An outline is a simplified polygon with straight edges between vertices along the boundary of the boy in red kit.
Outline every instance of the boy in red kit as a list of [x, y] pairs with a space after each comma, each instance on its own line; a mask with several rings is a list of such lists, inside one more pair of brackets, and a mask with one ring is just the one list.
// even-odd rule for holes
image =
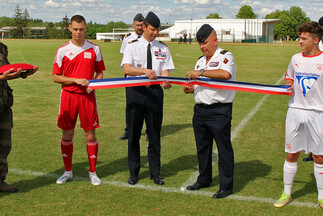
[[61, 177], [57, 179], [56, 183], [59, 184], [65, 183], [73, 177], [72, 172], [73, 137], [77, 116], [79, 115], [81, 126], [84, 130], [84, 133], [87, 144], [87, 150], [89, 162], [89, 177], [93, 185], [101, 185], [101, 180], [97, 177], [95, 168], [97, 160], [98, 144], [95, 133], [95, 129], [99, 127], [99, 122], [98, 118], [95, 91], [87, 87], [90, 79], [102, 79], [105, 68], [100, 48], [96, 45], [84, 39], [87, 26], [84, 16], [76, 15], [71, 18], [71, 22], [69, 28], [72, 34], [72, 40], [58, 49], [56, 55], [53, 67], [53, 81], [62, 85], [62, 89], [60, 103], [58, 121], [58, 125], [63, 131], [61, 146], [62, 154], [65, 167], [65, 172]]

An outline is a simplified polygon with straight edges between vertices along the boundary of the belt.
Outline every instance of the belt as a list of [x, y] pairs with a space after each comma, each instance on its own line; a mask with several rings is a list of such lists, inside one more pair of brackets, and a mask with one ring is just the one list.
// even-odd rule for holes
[[196, 104], [197, 106], [204, 107], [211, 107], [224, 106], [232, 104], [233, 103], [215, 103], [211, 104]]
[[126, 87], [129, 88], [140, 89], [145, 88], [143, 89], [155, 88], [159, 88], [162, 86], [158, 85], [145, 85], [143, 86], [138, 86]]
[[145, 85], [146, 88], [155, 88], [160, 87], [160, 85]]

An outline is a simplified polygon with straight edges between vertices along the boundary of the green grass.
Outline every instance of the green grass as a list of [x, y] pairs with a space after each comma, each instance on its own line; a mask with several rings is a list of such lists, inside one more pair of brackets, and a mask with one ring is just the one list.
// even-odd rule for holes
[[[0, 215], [177, 215], [288, 215], [317, 215], [322, 211], [318, 208], [312, 208], [289, 205], [281, 209], [274, 208], [272, 203], [231, 199], [215, 200], [211, 198], [212, 193], [218, 191], [219, 179], [216, 162], [214, 166], [214, 178], [210, 188], [200, 190], [211, 196], [163, 191], [162, 187], [171, 190], [179, 189], [197, 168], [197, 158], [193, 132], [191, 123], [194, 103], [193, 95], [185, 95], [180, 86], [173, 85], [173, 89], [165, 90], [164, 111], [164, 118], [162, 130], [162, 162], [161, 173], [166, 182], [165, 186], [156, 187], [150, 179], [147, 158], [147, 143], [143, 132], [141, 143], [142, 164], [139, 184], [147, 188], [130, 188], [126, 183], [129, 176], [127, 161], [127, 141], [119, 141], [125, 126], [125, 92], [124, 88], [97, 90], [97, 98], [100, 122], [100, 127], [97, 131], [99, 150], [97, 174], [106, 183], [99, 187], [92, 186], [89, 181], [82, 181], [88, 178], [88, 163], [83, 132], [77, 123], [74, 141], [73, 170], [74, 175], [83, 179], [60, 185], [55, 185], [56, 175], [61, 175], [64, 169], [60, 151], [61, 132], [57, 125], [58, 104], [61, 86], [53, 82], [51, 78], [52, 65], [57, 48], [67, 41], [17, 40], [7, 40], [10, 63], [27, 63], [37, 65], [41, 68], [35, 75], [26, 79], [13, 80], [9, 82], [14, 91], [15, 103], [13, 108], [14, 112], [13, 147], [9, 159], [9, 173], [7, 177], [8, 183], [18, 186], [19, 194], [0, 194], [1, 211]], [[284, 124], [289, 96], [273, 96], [268, 97], [258, 111], [233, 141], [235, 156], [234, 196], [251, 197], [275, 199], [279, 197], [283, 189], [284, 137]], [[231, 44], [220, 44], [220, 47], [227, 49], [234, 54], [237, 66], [237, 80], [268, 84], [274, 84], [282, 77], [286, 70], [291, 56], [300, 51], [298, 46]], [[317, 202], [317, 195], [312, 163], [305, 163], [300, 161], [293, 189], [294, 202]], [[197, 45], [174, 44], [169, 44], [176, 69], [170, 76], [184, 77], [187, 71], [193, 69], [197, 58], [202, 55]], [[265, 95], [245, 92], [237, 92], [234, 102], [232, 129], [236, 127]], [[122, 77], [123, 73], [119, 66], [121, 61], [120, 43], [97, 43], [101, 48], [106, 66], [105, 78]]]

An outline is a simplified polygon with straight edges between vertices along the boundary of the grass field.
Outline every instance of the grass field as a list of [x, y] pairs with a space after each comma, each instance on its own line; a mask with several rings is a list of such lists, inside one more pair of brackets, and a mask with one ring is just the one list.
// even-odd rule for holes
[[[88, 163], [85, 142], [82, 131], [77, 124], [74, 142], [73, 171], [75, 177], [73, 181], [58, 186], [54, 183], [64, 170], [60, 149], [61, 130], [56, 126], [61, 85], [53, 83], [51, 76], [52, 66], [57, 48], [67, 41], [17, 40], [3, 41], [9, 47], [9, 60], [13, 63], [26, 63], [38, 65], [40, 69], [35, 75], [24, 80], [10, 80], [10, 85], [14, 89], [15, 103], [13, 107], [14, 113], [13, 146], [9, 159], [9, 173], [7, 177], [8, 183], [18, 186], [19, 194], [0, 194], [0, 215], [225, 215], [318, 215], [322, 212], [317, 205], [317, 192], [313, 170], [313, 163], [300, 161], [293, 188], [293, 203], [281, 209], [274, 208], [273, 203], [280, 195], [283, 189], [284, 137], [284, 124], [289, 96], [277, 96], [243, 92], [237, 92], [234, 102], [232, 128], [235, 159], [234, 194], [226, 199], [217, 200], [210, 198], [219, 188], [219, 178], [215, 160], [212, 186], [196, 192], [181, 192], [180, 188], [196, 181], [197, 160], [194, 136], [191, 123], [194, 103], [193, 95], [185, 95], [180, 86], [173, 85], [173, 89], [165, 90], [164, 109], [164, 118], [162, 130], [162, 160], [161, 174], [165, 179], [166, 185], [157, 187], [150, 179], [147, 158], [147, 143], [143, 134], [141, 141], [142, 164], [138, 184], [134, 187], [127, 184], [129, 173], [127, 163], [127, 141], [119, 140], [125, 126], [125, 89], [113, 89], [97, 90], [97, 98], [100, 121], [100, 127], [97, 131], [99, 150], [97, 173], [104, 183], [98, 187], [92, 186], [88, 179]], [[285, 73], [291, 56], [300, 51], [298, 46], [231, 44], [220, 44], [220, 47], [227, 49], [233, 53], [237, 64], [237, 80], [242, 81], [267, 84], [277, 83]], [[193, 68], [197, 59], [201, 54], [197, 45], [179, 44], [169, 44], [176, 69], [170, 76], [184, 77], [187, 71]], [[119, 67], [121, 60], [120, 43], [96, 43], [101, 47], [106, 67], [105, 78], [122, 77], [123, 73]]]

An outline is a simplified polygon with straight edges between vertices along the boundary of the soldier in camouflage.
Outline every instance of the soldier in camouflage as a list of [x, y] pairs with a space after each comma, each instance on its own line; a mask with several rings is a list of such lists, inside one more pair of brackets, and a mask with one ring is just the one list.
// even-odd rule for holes
[[[10, 152], [11, 148], [11, 130], [13, 126], [12, 115], [12, 111], [11, 107], [13, 104], [13, 99], [12, 90], [8, 84], [7, 80], [19, 78], [21, 77], [24, 78], [35, 73], [39, 69], [35, 65], [34, 69], [23, 73], [21, 73], [21, 68], [14, 72], [13, 68], [9, 70], [0, 75], [0, 192], [7, 192], [11, 193], [13, 192], [17, 192], [17, 188], [13, 186], [9, 185], [5, 182], [6, 176], [8, 172], [8, 165], [7, 158]], [[0, 66], [10, 63], [7, 58], [8, 53], [7, 46], [0, 42]]]

